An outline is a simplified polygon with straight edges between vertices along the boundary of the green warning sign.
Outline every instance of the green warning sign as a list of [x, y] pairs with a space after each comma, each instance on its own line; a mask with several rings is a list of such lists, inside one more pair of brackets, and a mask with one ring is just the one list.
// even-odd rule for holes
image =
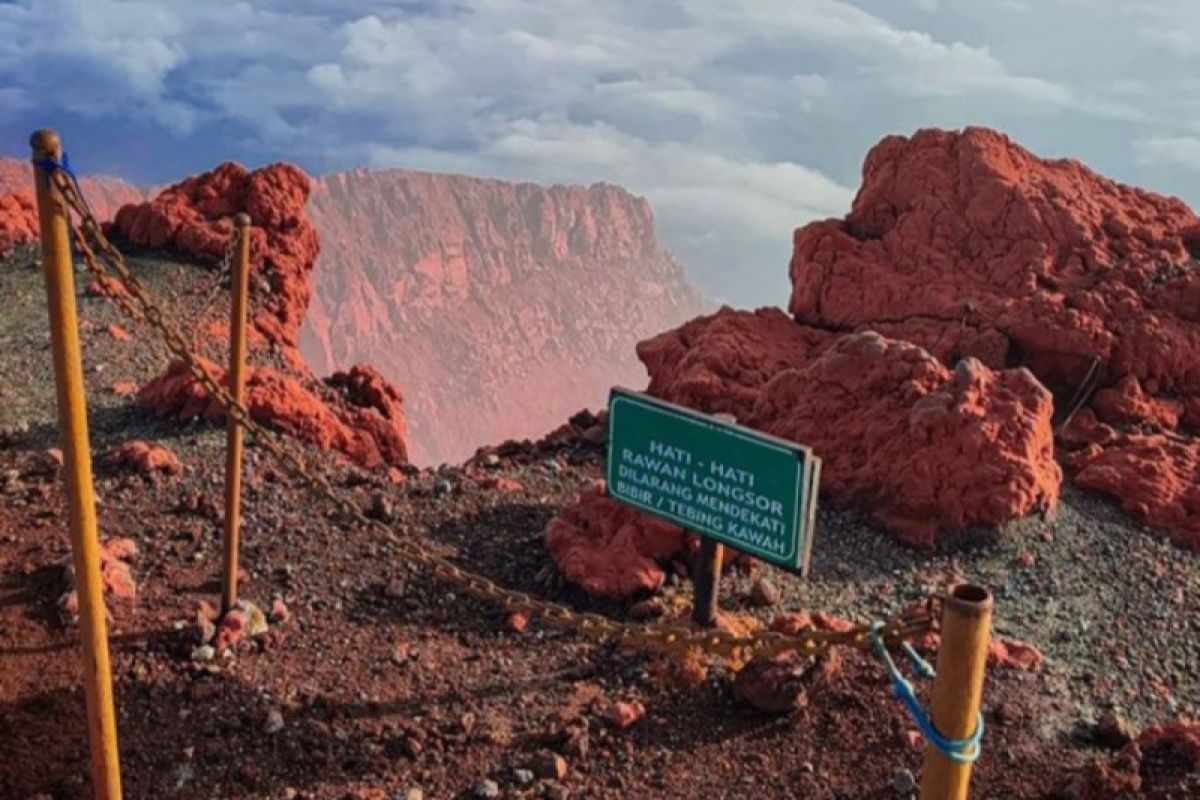
[[807, 572], [812, 540], [820, 462], [808, 448], [629, 390], [613, 389], [609, 404], [608, 493], [616, 499], [754, 556], [789, 569]]

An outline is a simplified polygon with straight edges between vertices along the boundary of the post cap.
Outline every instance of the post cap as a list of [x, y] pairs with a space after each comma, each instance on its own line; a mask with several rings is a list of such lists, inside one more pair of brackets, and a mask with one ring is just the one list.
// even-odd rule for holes
[[234, 223], [237, 227], [242, 228], [250, 227], [251, 223], [251, 218], [246, 212], [238, 212], [234, 218]]
[[57, 132], [48, 128], [36, 130], [30, 137], [30, 144], [35, 159], [51, 158], [56, 160], [61, 158], [62, 150], [61, 140]]
[[958, 583], [948, 588], [946, 599], [947, 607], [952, 608], [957, 612], [966, 616], [980, 616], [992, 610], [994, 603], [993, 596], [987, 588], [979, 585], [966, 583]]

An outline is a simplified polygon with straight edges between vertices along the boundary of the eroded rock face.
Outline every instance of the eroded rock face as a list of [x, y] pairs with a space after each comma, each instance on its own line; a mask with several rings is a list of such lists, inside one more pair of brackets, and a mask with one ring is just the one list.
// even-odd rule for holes
[[308, 175], [290, 164], [276, 164], [253, 171], [231, 162], [167, 188], [150, 201], [122, 207], [115, 216], [113, 230], [131, 243], [154, 248], [169, 248], [187, 255], [218, 262], [224, 255], [233, 232], [233, 216], [240, 212], [248, 213], [254, 227], [251, 250], [252, 324], [268, 341], [285, 346], [294, 346], [312, 294], [310, 275], [320, 248], [317, 234], [305, 211], [310, 185]]
[[319, 374], [357, 362], [369, 362], [406, 391], [412, 456], [419, 463], [463, 460], [483, 443], [538, 437], [578, 408], [603, 404], [612, 385], [639, 385], [643, 379], [632, 353], [637, 341], [699, 313], [702, 303], [656, 240], [649, 204], [614, 186], [554, 187], [414, 172], [357, 170], [316, 180], [308, 209], [321, 235], [322, 255], [314, 275], [315, 296], [299, 342], [306, 360]]
[[[392, 387], [375, 383], [378, 376], [367, 368], [333, 376], [330, 380], [331, 387], [344, 390], [319, 393], [300, 380], [267, 367], [249, 369], [246, 385], [246, 404], [254, 420], [325, 449], [337, 451], [356, 463], [368, 467], [406, 462], [401, 397]], [[221, 420], [225, 418], [223, 406], [206, 392], [182, 362], [176, 360], [164, 373], [140, 389], [137, 400], [161, 416]], [[228, 386], [225, 369], [205, 360], [204, 365], [211, 376], [223, 385]], [[366, 385], [367, 389], [357, 390], [350, 387]]]

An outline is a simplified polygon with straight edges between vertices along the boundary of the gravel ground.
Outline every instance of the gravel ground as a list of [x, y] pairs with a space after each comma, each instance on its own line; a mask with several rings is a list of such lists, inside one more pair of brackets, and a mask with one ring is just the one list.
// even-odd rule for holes
[[[874, 659], [851, 652], [803, 710], [783, 717], [766, 717], [733, 699], [726, 671], [717, 666], [698, 686], [663, 679], [660, 660], [591, 644], [561, 632], [512, 631], [503, 613], [428, 578], [371, 535], [344, 522], [250, 450], [247, 467], [243, 594], [265, 606], [279, 596], [295, 617], [231, 659], [195, 662], [192, 623], [200, 600], [215, 601], [220, 519], [205, 507], [220, 498], [224, 436], [214, 426], [159, 423], [112, 389], [118, 381], [145, 382], [165, 363], [162, 347], [101, 299], [80, 299], [94, 452], [101, 454], [127, 439], [153, 439], [173, 449], [185, 465], [182, 475], [150, 479], [97, 467], [102, 533], [137, 540], [138, 601], [113, 604], [112, 645], [128, 798], [373, 798], [494, 796], [511, 797], [904, 797], [905, 770], [919, 771], [921, 755]], [[1105, 752], [1091, 740], [1095, 718], [1113, 708], [1140, 725], [1178, 715], [1194, 716], [1200, 696], [1200, 665], [1193, 625], [1200, 599], [1200, 563], [1096, 498], [1068, 489], [1055, 520], [1027, 520], [986, 546], [935, 556], [902, 548], [854, 512], [822, 509], [809, 579], [770, 572], [782, 598], [772, 609], [752, 608], [751, 585], [766, 572], [734, 568], [722, 582], [724, 606], [765, 619], [782, 610], [824, 610], [861, 620], [887, 615], [959, 578], [982, 582], [997, 594], [997, 633], [1036, 645], [1047, 658], [1037, 670], [992, 669], [985, 704], [990, 733], [974, 786], [976, 797], [1044, 797], [1073, 768]], [[15, 470], [15, 488], [0, 495], [0, 797], [84, 798], [87, 770], [74, 629], [61, 625], [53, 608], [62, 587], [57, 566], [69, 551], [61, 489], [43, 454], [55, 443], [53, 386], [40, 274], [26, 265], [0, 261], [0, 431], [0, 477]], [[386, 496], [396, 528], [500, 582], [619, 616], [628, 612], [622, 604], [593, 603], [572, 588], [542, 579], [551, 570], [538, 534], [555, 510], [602, 473], [602, 454], [578, 446], [502, 459], [496, 471], [522, 484], [522, 492], [485, 491], [461, 468], [421, 472], [399, 486], [320, 454], [312, 456], [366, 506]], [[143, 259], [134, 266], [182, 309], [210, 277], [161, 259]], [[649, 713], [627, 731], [607, 723], [595, 698], [642, 701]], [[666, 605], [684, 601], [687, 586], [670, 586]], [[127, 343], [107, 331], [116, 322], [135, 334]]]

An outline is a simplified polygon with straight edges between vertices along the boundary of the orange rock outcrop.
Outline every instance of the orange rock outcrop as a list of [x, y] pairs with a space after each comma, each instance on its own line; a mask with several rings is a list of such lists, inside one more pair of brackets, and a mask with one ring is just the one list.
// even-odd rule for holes
[[[251, 367], [247, 376], [246, 401], [253, 419], [340, 454], [365, 467], [407, 462], [406, 424], [401, 393], [370, 366], [359, 363], [320, 382], [314, 378], [295, 347], [312, 294], [312, 271], [321, 244], [305, 210], [311, 181], [299, 168], [280, 163], [252, 171], [231, 162], [167, 188], [152, 200], [120, 209], [111, 228], [123, 240], [145, 247], [166, 248], [194, 257], [217, 261], [223, 257], [233, 232], [233, 216], [244, 211], [251, 218]], [[222, 406], [197, 383], [182, 362], [175, 362], [138, 392], [138, 400], [161, 416], [224, 418]], [[223, 352], [228, 333], [223, 321], [215, 320], [198, 339], [216, 337]], [[226, 370], [206, 360], [208, 373], [224, 383]]]
[[[268, 367], [251, 368], [246, 385], [246, 405], [253, 420], [323, 448], [341, 453], [354, 462], [366, 467], [406, 462], [405, 425], [400, 394], [368, 366], [358, 365], [346, 373], [337, 373], [326, 380], [327, 388], [323, 389]], [[182, 419], [201, 418], [217, 421], [225, 419], [223, 406], [198, 383], [184, 364], [176, 361], [162, 374], [143, 387], [138, 394], [138, 400], [161, 416], [174, 416]], [[203, 364], [211, 376], [223, 385], [228, 386], [225, 369], [207, 361]]]

